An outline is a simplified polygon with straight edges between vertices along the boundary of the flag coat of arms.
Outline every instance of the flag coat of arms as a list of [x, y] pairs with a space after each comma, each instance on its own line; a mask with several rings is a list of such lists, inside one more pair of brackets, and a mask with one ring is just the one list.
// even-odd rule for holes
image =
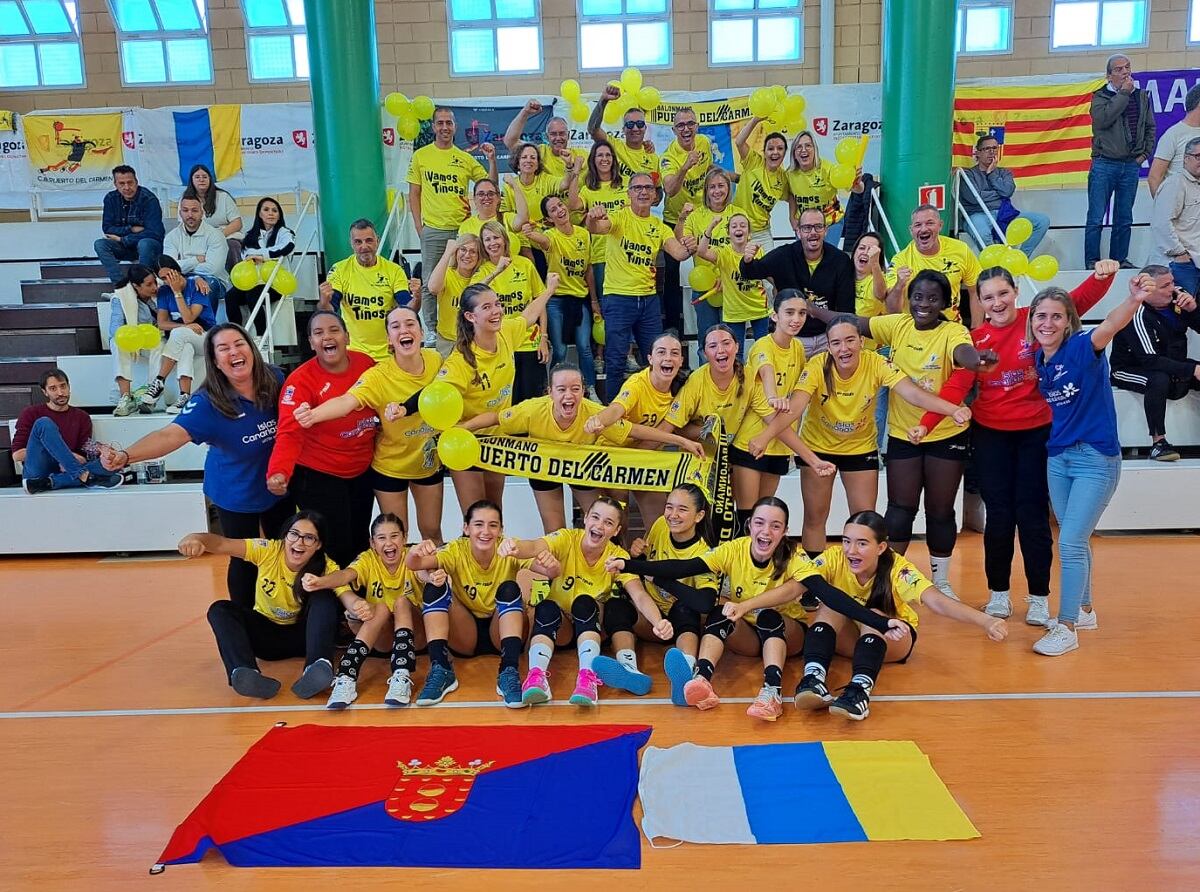
[[161, 866], [198, 861], [214, 847], [234, 866], [392, 866], [493, 868], [639, 868], [641, 842], [631, 812], [636, 792], [638, 750], [649, 740], [650, 727], [622, 725], [509, 727], [331, 727], [307, 725], [273, 728], [250, 749], [179, 826], [160, 857]]

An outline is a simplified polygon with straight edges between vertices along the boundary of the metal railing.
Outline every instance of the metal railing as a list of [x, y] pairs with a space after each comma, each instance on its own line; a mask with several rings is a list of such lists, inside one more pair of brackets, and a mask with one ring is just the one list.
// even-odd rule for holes
[[871, 200], [877, 214], [877, 217], [887, 235], [892, 247], [892, 255], [898, 253], [901, 249], [889, 219], [883, 206], [880, 196], [881, 189], [878, 186], [871, 191]]
[[[968, 228], [981, 250], [986, 244], [970, 215], [965, 209], [960, 201], [961, 187], [964, 183], [970, 191], [978, 205], [986, 216], [992, 229], [997, 236], [1001, 244], [1005, 243], [1005, 233], [994, 216], [985, 204], [979, 191], [966, 175], [963, 168], [956, 168], [955, 173], [955, 179], [954, 200], [956, 219], [960, 218], [965, 221]], [[955, 225], [956, 234], [962, 231], [962, 226]]]
[[[318, 221], [312, 230], [302, 250], [277, 259], [267, 279], [262, 286], [258, 298], [248, 316], [245, 326], [248, 331], [253, 330], [254, 323], [260, 312], [264, 312], [265, 320], [265, 332], [257, 338], [258, 350], [269, 358], [274, 349], [274, 324], [283, 306], [291, 300], [290, 296], [284, 296], [278, 301], [271, 301], [271, 288], [280, 269], [292, 267], [289, 271], [294, 275], [302, 258], [308, 255], [314, 243], [319, 237], [321, 228]], [[298, 235], [310, 212], [315, 212], [318, 201], [317, 192], [310, 192], [294, 225], [293, 231]], [[295, 259], [295, 265], [288, 262]]]

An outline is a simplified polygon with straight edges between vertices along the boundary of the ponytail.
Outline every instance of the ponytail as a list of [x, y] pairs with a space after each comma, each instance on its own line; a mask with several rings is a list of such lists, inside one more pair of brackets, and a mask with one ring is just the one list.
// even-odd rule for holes
[[490, 287], [480, 282], [465, 288], [460, 297], [457, 325], [457, 335], [454, 349], [460, 353], [474, 373], [471, 385], [480, 385], [482, 380], [479, 374], [474, 348], [475, 328], [473, 323], [466, 318], [466, 313], [474, 311], [480, 295], [491, 292]]

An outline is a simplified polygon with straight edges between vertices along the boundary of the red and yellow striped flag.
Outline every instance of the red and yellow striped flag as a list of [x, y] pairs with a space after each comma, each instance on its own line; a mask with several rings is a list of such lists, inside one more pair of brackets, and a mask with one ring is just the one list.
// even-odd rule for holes
[[1092, 131], [1090, 113], [1091, 94], [1104, 83], [1102, 78], [1083, 82], [1046, 85], [983, 86], [957, 87], [954, 100], [952, 154], [954, 167], [972, 167], [975, 162], [972, 156], [975, 142], [979, 135], [990, 132], [1000, 142], [1002, 165], [1012, 172], [1019, 186], [1025, 188], [1048, 188], [1085, 183], [1090, 165]]

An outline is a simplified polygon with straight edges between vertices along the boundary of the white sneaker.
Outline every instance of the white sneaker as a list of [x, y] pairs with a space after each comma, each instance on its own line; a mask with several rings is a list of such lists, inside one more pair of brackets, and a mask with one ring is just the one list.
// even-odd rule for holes
[[387, 693], [384, 702], [390, 706], [405, 706], [411, 703], [413, 687], [413, 683], [409, 670], [398, 669], [389, 677]]
[[1012, 606], [1010, 598], [1007, 593], [999, 592], [992, 592], [989, 600], [982, 611], [991, 616], [1005, 619], [1011, 616], [1012, 612]]
[[1089, 613], [1081, 609], [1075, 626], [1075, 631], [1086, 630], [1098, 630], [1098, 618], [1094, 607]]
[[165, 410], [167, 414], [176, 415], [181, 413], [191, 399], [191, 395], [187, 394], [181, 393], [175, 402], [167, 406]]
[[427, 333], [424, 338], [422, 346], [425, 348], [433, 349], [437, 347], [437, 337], [436, 333]]
[[941, 583], [935, 583], [935, 587], [946, 597], [956, 601], [962, 601], [953, 589], [948, 581]]
[[602, 402], [594, 386], [589, 386], [586, 391], [586, 398], [594, 402]]
[[1065, 654], [1079, 648], [1077, 633], [1062, 623], [1055, 623], [1050, 627], [1042, 638], [1032, 646], [1035, 653], [1048, 656], [1057, 656]]
[[1035, 596], [1029, 595], [1026, 599], [1028, 606], [1025, 622], [1029, 625], [1036, 626], [1047, 626], [1050, 621], [1048, 603], [1048, 596]]
[[123, 394], [120, 398], [114, 409], [113, 414], [116, 417], [126, 417], [135, 413], [138, 411], [138, 403], [131, 394]]
[[337, 710], [344, 709], [357, 699], [356, 680], [347, 675], [338, 675], [334, 681], [331, 694], [327, 702], [327, 708]]

